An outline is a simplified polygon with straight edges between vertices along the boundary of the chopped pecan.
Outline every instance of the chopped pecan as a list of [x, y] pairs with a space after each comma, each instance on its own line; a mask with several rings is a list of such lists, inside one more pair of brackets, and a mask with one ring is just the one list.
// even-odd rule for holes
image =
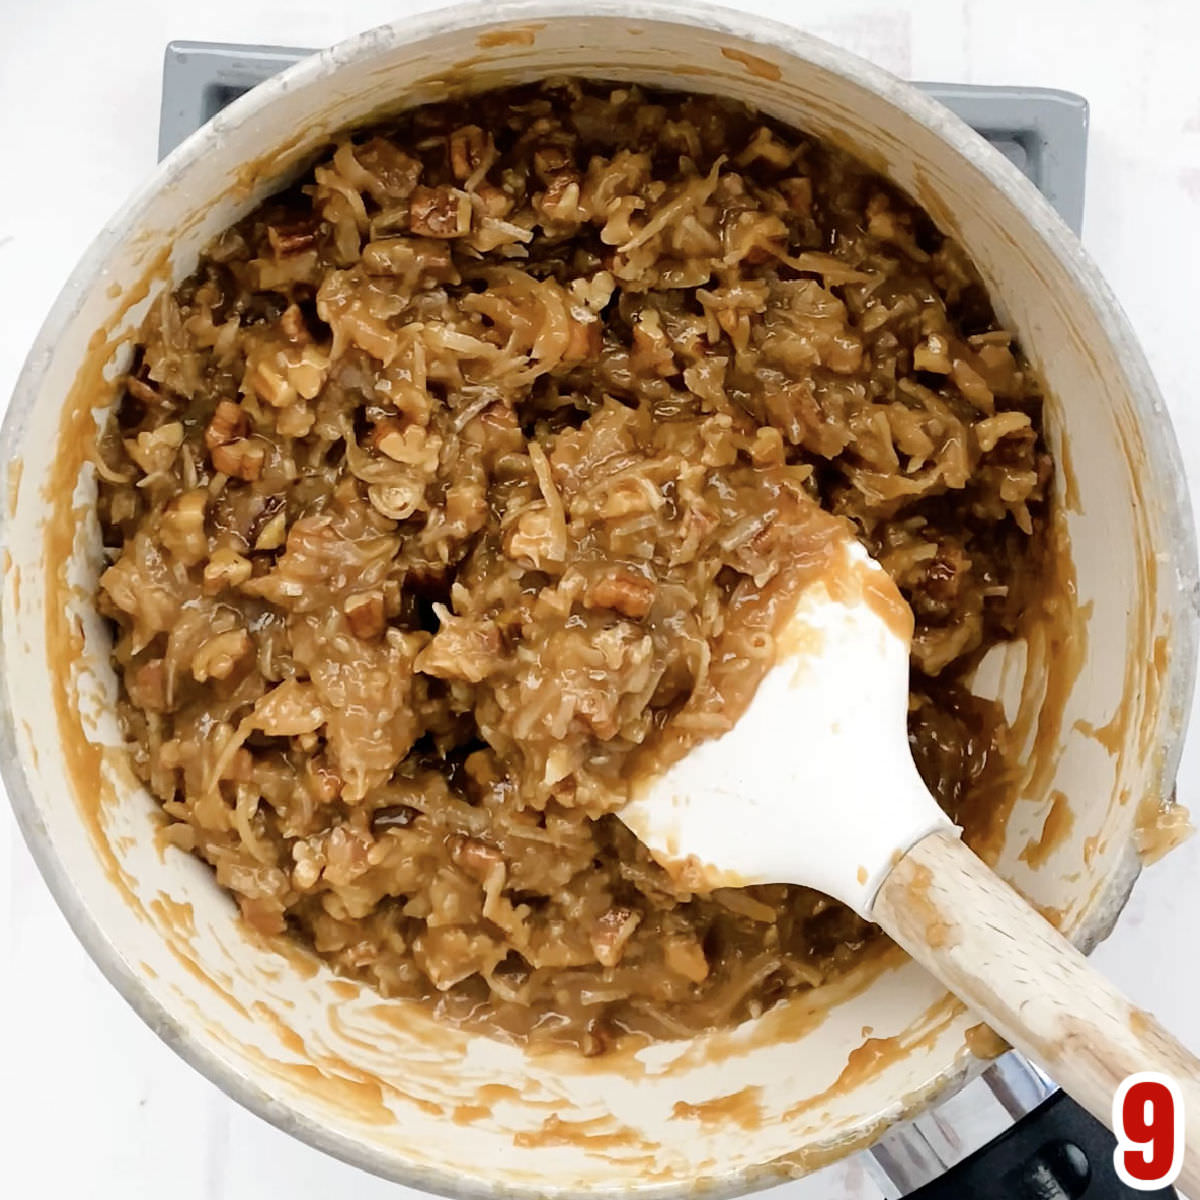
[[293, 885], [298, 891], [306, 891], [312, 888], [317, 882], [325, 865], [325, 855], [319, 844], [319, 838], [297, 839], [292, 846], [292, 856], [295, 864], [291, 877]]
[[426, 472], [431, 472], [436, 469], [443, 439], [420, 424], [389, 416], [377, 422], [371, 433], [371, 445], [393, 461], [417, 467]]
[[657, 374], [665, 378], [677, 373], [679, 369], [675, 361], [671, 342], [662, 326], [661, 318], [655, 310], [649, 310], [634, 324], [632, 332], [632, 351], [630, 359], [634, 369], [640, 372]]
[[449, 153], [451, 168], [456, 180], [463, 182], [494, 158], [494, 149], [490, 135], [485, 133], [478, 125], [468, 125], [454, 131], [449, 137]]
[[512, 198], [503, 188], [486, 182], [481, 184], [475, 189], [475, 194], [482, 204], [484, 215], [492, 218], [503, 219], [511, 213], [515, 203]]
[[409, 196], [421, 174], [423, 167], [420, 160], [407, 154], [386, 137], [373, 137], [364, 143], [353, 148], [353, 155], [371, 176], [366, 180], [366, 186], [377, 203], [382, 207]]
[[227, 679], [252, 648], [252, 642], [245, 629], [236, 629], [217, 635], [206, 642], [196, 654], [192, 662], [192, 674], [198, 682], [203, 683], [210, 679]]
[[148, 475], [164, 472], [171, 466], [184, 439], [184, 429], [182, 423], [173, 420], [154, 429], [141, 431], [136, 438], [124, 439], [125, 448], [131, 459]]
[[590, 941], [597, 960], [605, 967], [616, 966], [620, 960], [626, 944], [635, 931], [641, 920], [641, 913], [626, 907], [614, 906], [601, 915], [597, 920], [590, 934]]
[[[287, 927], [282, 911], [277, 901], [248, 896], [244, 894], [237, 894], [236, 898], [244, 921], [258, 932], [267, 935], [275, 935], [283, 933]], [[237, 892], [236, 883], [230, 885]]]
[[264, 523], [253, 544], [254, 551], [269, 551], [277, 549], [285, 543], [287, 528], [287, 514], [286, 509], [281, 509], [275, 513]]
[[162, 517], [159, 532], [164, 544], [171, 553], [187, 566], [195, 565], [206, 556], [208, 547], [205, 525], [205, 520], [208, 496], [204, 489], [195, 489], [181, 495], [171, 502]]
[[312, 222], [301, 220], [293, 223], [267, 226], [267, 235], [269, 243], [277, 255], [284, 256], [298, 253], [314, 245], [316, 240], [316, 229]]
[[284, 681], [267, 692], [256, 701], [254, 707], [255, 726], [270, 736], [295, 737], [318, 730], [325, 721], [326, 715], [313, 685], [293, 678]]
[[210, 451], [219, 446], [224, 446], [246, 437], [250, 429], [250, 421], [248, 415], [238, 403], [228, 400], [220, 400], [205, 431], [205, 444]]
[[160, 657], [143, 663], [126, 673], [125, 681], [130, 700], [139, 707], [153, 711], [163, 711], [167, 706], [165, 664]]
[[410, 228], [414, 233], [435, 238], [451, 238], [463, 236], [470, 232], [473, 212], [469, 195], [461, 190], [444, 185], [434, 188], [420, 186], [414, 189], [410, 203]]
[[451, 846], [451, 860], [464, 871], [481, 882], [485, 880], [495, 867], [504, 865], [504, 858], [500, 851], [479, 839], [471, 837], [460, 836], [455, 838]]
[[249, 579], [252, 572], [252, 565], [250, 561], [232, 549], [222, 547], [214, 552], [204, 569], [204, 592], [209, 595], [214, 595], [226, 589], [236, 588]]
[[572, 157], [570, 151], [562, 145], [549, 144], [539, 147], [534, 154], [534, 170], [543, 183], [547, 182], [555, 175], [572, 165]]
[[542, 570], [551, 564], [562, 561], [567, 547], [558, 523], [546, 505], [536, 505], [525, 509], [504, 537], [504, 552], [510, 559], [527, 562], [537, 570]]
[[574, 172], [565, 170], [550, 178], [539, 202], [540, 209], [551, 219], [562, 221], [578, 221], [581, 216], [579, 206], [581, 191], [579, 178]]
[[605, 608], [614, 610], [632, 619], [640, 619], [647, 615], [653, 604], [656, 592], [655, 584], [632, 570], [621, 569], [600, 579], [591, 586], [584, 598], [584, 606], [591, 609]]
[[414, 667], [418, 672], [442, 678], [478, 683], [496, 668], [501, 647], [501, 633], [493, 620], [485, 618], [456, 617], [442, 606], [435, 604], [434, 608], [440, 623], [439, 631], [417, 656]]
[[312, 429], [316, 421], [316, 417], [306, 402], [299, 402], [281, 410], [278, 414], [276, 420], [276, 431], [285, 437], [305, 437]]
[[372, 429], [370, 439], [372, 447], [396, 461], [404, 461], [405, 432], [410, 423], [398, 417], [386, 417], [377, 422]]
[[782, 169], [791, 165], [795, 152], [777, 138], [767, 126], [760, 126], [741, 153], [735, 159], [736, 166], [743, 167], [760, 160], [772, 167]]
[[597, 358], [601, 352], [603, 329], [602, 323], [598, 320], [581, 321], [572, 320], [568, 342], [563, 354], [564, 363], [581, 362]]
[[427, 238], [387, 237], [370, 241], [362, 251], [362, 265], [369, 275], [394, 275], [421, 286], [444, 283], [458, 284], [461, 280], [450, 249], [445, 242]]
[[916, 346], [913, 352], [913, 366], [915, 370], [949, 375], [953, 367], [949, 352], [949, 346], [946, 337], [938, 334], [930, 334], [926, 340]]
[[286, 348], [267, 347], [251, 352], [248, 356], [242, 383], [242, 392], [256, 396], [275, 408], [284, 408], [295, 403], [298, 397], [313, 399], [318, 395], [327, 377], [330, 365], [327, 355], [319, 348], [311, 344], [294, 344]]
[[707, 978], [709, 971], [709, 964], [702, 948], [698, 942], [691, 938], [681, 935], [667, 938], [664, 943], [663, 951], [665, 964], [669, 969], [694, 983], [701, 983]]
[[213, 447], [211, 457], [214, 469], [224, 474], [246, 481], [252, 481], [260, 478], [266, 455], [266, 446], [260, 441], [250, 438], [243, 438], [233, 442]]
[[384, 630], [386, 623], [383, 592], [375, 588], [374, 590], [352, 594], [346, 598], [343, 608], [352, 631], [357, 637], [365, 640], [379, 636]]

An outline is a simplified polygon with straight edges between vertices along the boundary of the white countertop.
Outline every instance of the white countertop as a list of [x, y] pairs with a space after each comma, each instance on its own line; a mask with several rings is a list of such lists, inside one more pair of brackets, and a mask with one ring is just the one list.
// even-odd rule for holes
[[[1092, 103], [1084, 242], [1116, 290], [1142, 340], [1170, 407], [1194, 494], [1200, 496], [1200, 402], [1196, 361], [1200, 343], [1200, 7], [1185, 0], [911, 0], [725, 1], [799, 24], [910, 79], [1052, 86], [1079, 92]], [[106, 983], [58, 914], [4, 805], [0, 812], [0, 858], [9, 878], [0, 895], [0, 1023], [5, 1042], [0, 1158], [0, 1191], [17, 1198], [228, 1200], [399, 1197], [405, 1190], [362, 1174], [292, 1140], [238, 1107], [160, 1043]], [[206, 0], [202, 5], [155, 0], [0, 0], [0, 397], [6, 403], [25, 352], [70, 268], [104, 221], [154, 166], [162, 51], [171, 38], [320, 46], [408, 11], [437, 6], [400, 0]], [[1200, 838], [1195, 838], [1142, 877], [1113, 937], [1096, 952], [1097, 961], [1138, 1004], [1154, 1012], [1194, 1050], [1200, 1050], [1200, 962], [1194, 953], [1200, 893]], [[1188, 746], [1179, 777], [1179, 799], [1200, 810], [1200, 735]], [[823, 1195], [873, 1195], [858, 1170], [828, 1180]]]

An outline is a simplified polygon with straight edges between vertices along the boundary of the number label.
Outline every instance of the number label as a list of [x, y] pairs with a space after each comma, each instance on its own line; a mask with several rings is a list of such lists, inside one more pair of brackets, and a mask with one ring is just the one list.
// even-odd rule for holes
[[1141, 1072], [1126, 1077], [1118, 1087], [1113, 1100], [1112, 1128], [1117, 1138], [1114, 1160], [1115, 1171], [1122, 1183], [1135, 1190], [1147, 1191], [1173, 1185], [1181, 1170], [1184, 1150], [1184, 1102], [1178, 1085], [1168, 1076], [1155, 1072]]

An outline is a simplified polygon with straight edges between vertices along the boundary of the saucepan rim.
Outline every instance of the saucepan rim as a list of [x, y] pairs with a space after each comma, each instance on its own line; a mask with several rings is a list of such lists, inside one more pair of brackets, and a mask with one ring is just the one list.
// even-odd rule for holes
[[[1164, 404], [1139, 345], [1112, 292], [1075, 237], [1041, 195], [1012, 164], [936, 101], [876, 66], [790, 26], [753, 15], [702, 3], [677, 4], [658, 0], [502, 0], [498, 3], [473, 3], [413, 16], [368, 31], [305, 59], [255, 88], [180, 145], [106, 225], [79, 263], [47, 317], [20, 374], [0, 432], [0, 462], [9, 463], [20, 454], [23, 435], [54, 348], [103, 271], [105, 262], [157, 193], [177, 180], [197, 159], [218, 151], [227, 130], [246, 124], [287, 91], [333, 77], [348, 63], [372, 59], [396, 45], [456, 32], [486, 29], [535, 18], [543, 22], [584, 17], [675, 23], [763, 45], [847, 77], [934, 132], [1022, 211], [1044, 250], [1068, 272], [1082, 301], [1090, 304], [1120, 358], [1149, 461], [1155, 465], [1168, 575], [1173, 582], [1172, 645], [1163, 694], [1171, 725], [1162, 760], [1162, 780], [1172, 780], [1178, 765], [1195, 678], [1200, 587], [1192, 512], [1180, 453]], [[19, 826], [42, 875], [73, 931], [102, 972], [147, 1025], [182, 1058], [239, 1103], [278, 1128], [343, 1161], [419, 1190], [467, 1198], [569, 1196], [551, 1186], [520, 1188], [465, 1180], [450, 1170], [413, 1166], [335, 1132], [270, 1096], [250, 1074], [217, 1057], [192, 1032], [188, 1019], [170, 1013], [136, 974], [73, 885], [52, 844], [17, 751], [12, 689], [0, 642], [0, 771]], [[1087, 949], [1108, 934], [1137, 875], [1136, 857], [1129, 854], [1094, 905], [1079, 939]], [[706, 1195], [717, 1197], [739, 1195], [777, 1181], [768, 1169], [751, 1167], [702, 1185]], [[931, 1093], [911, 1106], [915, 1109], [955, 1088], [970, 1069], [964, 1065], [941, 1073]], [[668, 1198], [694, 1194], [697, 1184], [686, 1182], [638, 1189], [645, 1197]], [[7, 543], [9, 517], [0, 514], [0, 542]]]

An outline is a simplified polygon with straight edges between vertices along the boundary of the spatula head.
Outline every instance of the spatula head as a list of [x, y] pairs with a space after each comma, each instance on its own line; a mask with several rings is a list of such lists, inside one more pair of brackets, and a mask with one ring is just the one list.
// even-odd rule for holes
[[892, 582], [855, 539], [846, 536], [829, 570], [801, 591], [793, 614], [776, 635], [776, 658], [740, 719], [726, 734], [700, 743], [666, 770], [638, 782], [620, 817], [660, 862], [699, 889], [773, 882], [801, 883], [831, 894], [867, 917], [876, 892], [896, 858], [927, 833], [951, 825], [918, 777], [908, 746], [906, 724], [912, 615]]

